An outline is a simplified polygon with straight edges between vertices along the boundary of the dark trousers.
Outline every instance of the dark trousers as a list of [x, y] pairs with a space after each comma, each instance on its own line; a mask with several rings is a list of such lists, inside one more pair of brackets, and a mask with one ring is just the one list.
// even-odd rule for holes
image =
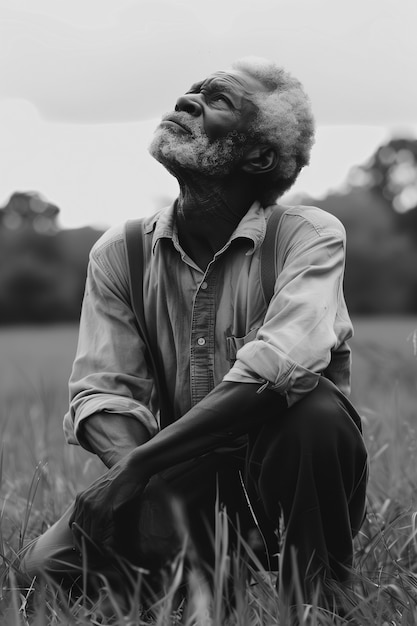
[[[214, 556], [212, 536], [215, 523], [216, 497], [225, 506], [233, 528], [238, 527], [244, 538], [256, 526], [246, 500], [248, 496], [266, 539], [270, 556], [281, 549], [280, 566], [280, 580], [284, 588], [290, 591], [296, 570], [305, 594], [310, 595], [316, 583], [327, 579], [345, 582], [348, 578], [353, 556], [352, 540], [362, 524], [365, 512], [365, 497], [367, 478], [367, 455], [361, 432], [360, 418], [346, 397], [329, 381], [322, 378], [315, 390], [283, 414], [278, 415], [272, 401], [268, 411], [270, 415], [261, 427], [254, 426], [248, 437], [245, 447], [231, 452], [216, 452], [170, 468], [152, 479], [143, 495], [139, 522], [133, 513], [120, 522], [120, 554], [145, 567], [160, 566], [179, 544], [181, 536], [174, 527], [174, 517], [170, 510], [171, 495], [181, 504], [198, 559], [211, 567]], [[73, 584], [82, 567], [79, 551], [74, 548], [72, 535], [68, 525], [71, 508], [54, 526], [28, 547], [22, 559], [21, 570], [31, 577], [44, 573], [60, 584]], [[120, 585], [120, 572], [108, 556], [91, 557], [89, 569], [92, 578], [103, 573], [115, 586]], [[280, 527], [284, 532], [277, 536]]]

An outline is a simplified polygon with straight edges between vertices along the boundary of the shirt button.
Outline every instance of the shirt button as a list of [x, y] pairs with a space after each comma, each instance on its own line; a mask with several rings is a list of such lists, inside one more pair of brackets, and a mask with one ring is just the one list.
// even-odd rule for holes
[[204, 346], [206, 343], [206, 339], [203, 337], [199, 337], [201, 338], [198, 338], [197, 342], [199, 346]]
[[206, 290], [208, 286], [207, 282], [205, 280], [204, 282], [202, 282], [200, 287], [202, 288], [200, 289]]

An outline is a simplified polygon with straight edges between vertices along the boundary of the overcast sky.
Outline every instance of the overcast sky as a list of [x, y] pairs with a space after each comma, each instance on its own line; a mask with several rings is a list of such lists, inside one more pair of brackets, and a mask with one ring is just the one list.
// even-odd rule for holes
[[90, 223], [111, 224], [131, 216], [152, 212], [155, 198], [176, 195], [176, 182], [147, 154], [147, 146], [158, 119], [192, 83], [215, 70], [228, 68], [234, 59], [252, 54], [274, 59], [300, 78], [311, 98], [319, 132], [310, 167], [303, 172], [294, 190], [318, 194], [342, 184], [350, 166], [366, 159], [380, 143], [394, 134], [415, 132], [417, 125], [417, 0], [215, 0], [163, 0], [0, 0], [0, 206], [14, 190], [37, 190], [61, 208], [61, 222], [65, 227]]

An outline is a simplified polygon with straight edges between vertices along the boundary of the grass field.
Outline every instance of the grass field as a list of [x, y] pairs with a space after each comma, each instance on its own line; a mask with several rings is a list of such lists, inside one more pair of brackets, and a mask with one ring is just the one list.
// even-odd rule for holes
[[[356, 624], [417, 625], [417, 427], [417, 319], [355, 319], [356, 334], [352, 342], [353, 362], [352, 398], [364, 419], [364, 432], [371, 459], [368, 518], [356, 543], [359, 579], [349, 598]], [[67, 381], [76, 347], [77, 329], [71, 325], [43, 328], [9, 328], [0, 330], [0, 433], [2, 445], [0, 508], [0, 549], [6, 559], [11, 558], [22, 542], [38, 534], [57, 518], [76, 493], [101, 471], [99, 462], [78, 447], [64, 445], [62, 433], [62, 418], [67, 406]], [[0, 607], [0, 625], [107, 623], [97, 608], [97, 617], [83, 614], [80, 606], [63, 612], [46, 601], [42, 613], [33, 618], [28, 617], [24, 596], [3, 589]], [[239, 589], [240, 609], [228, 619], [230, 625], [287, 624], [277, 605], [274, 586], [265, 574], [256, 588]], [[172, 614], [169, 593], [154, 622], [162, 625], [177, 623], [215, 625], [226, 623], [223, 613], [225, 603], [222, 583], [212, 597], [197, 592], [194, 613], [181, 618]], [[299, 621], [306, 624], [342, 624], [348, 622], [312, 607], [305, 607]], [[117, 623], [140, 624], [140, 616], [121, 617]], [[223, 568], [231, 566], [222, 561]]]

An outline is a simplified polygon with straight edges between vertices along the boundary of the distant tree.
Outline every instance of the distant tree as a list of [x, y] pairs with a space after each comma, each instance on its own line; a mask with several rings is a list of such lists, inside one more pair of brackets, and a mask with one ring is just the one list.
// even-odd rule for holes
[[57, 218], [59, 214], [59, 208], [45, 199], [38, 192], [14, 192], [4, 206], [0, 208], [0, 225], [6, 229], [19, 231], [31, 229], [40, 234], [52, 234], [58, 231]]
[[364, 164], [352, 168], [344, 189], [338, 193], [331, 193], [323, 199], [305, 198], [301, 202], [317, 205], [340, 218], [347, 231], [347, 258], [345, 278], [345, 293], [349, 308], [352, 313], [384, 314], [417, 313], [417, 141], [409, 139], [394, 139], [377, 149], [374, 155]]
[[380, 197], [381, 203], [386, 203], [394, 213], [396, 224], [417, 239], [417, 140], [408, 138], [396, 138], [379, 147], [373, 156], [365, 164], [352, 168], [348, 180], [351, 187], [367, 188], [372, 190]]
[[59, 208], [43, 199], [38, 193], [19, 193], [12, 194], [8, 203], [0, 211], [0, 323], [6, 324], [27, 323], [47, 323], [61, 321], [73, 321], [78, 320], [84, 287], [89, 250], [102, 232], [89, 228], [71, 230], [59, 230], [57, 223]]
[[372, 189], [357, 187], [338, 194], [334, 193], [321, 200], [310, 199], [310, 203], [315, 204], [335, 215], [341, 220], [347, 230], [347, 253], [345, 277], [345, 292], [350, 311], [354, 313], [379, 314], [399, 314], [412, 311], [414, 307], [414, 291], [417, 287], [417, 249], [409, 236], [396, 227], [395, 218], [387, 203]]

